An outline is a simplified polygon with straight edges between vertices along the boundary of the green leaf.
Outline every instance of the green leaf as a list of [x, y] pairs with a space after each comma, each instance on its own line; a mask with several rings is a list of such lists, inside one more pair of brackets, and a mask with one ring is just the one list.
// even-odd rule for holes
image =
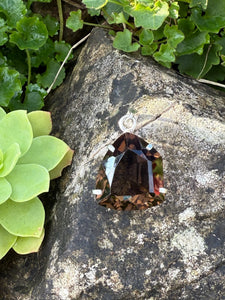
[[159, 51], [154, 53], [153, 56], [156, 61], [161, 62], [174, 62], [175, 60], [175, 58], [174, 51], [176, 51], [167, 44], [161, 44]]
[[49, 182], [50, 180], [48, 171], [42, 166], [35, 164], [27, 164], [21, 165], [17, 164], [8, 176], [6, 176], [7, 182], [8, 180], [12, 187], [12, 193], [10, 198], [14, 201], [19, 202], [24, 202], [29, 200], [44, 192], [47, 192], [49, 189]]
[[28, 113], [28, 118], [32, 127], [33, 133], [33, 137], [35, 137], [45, 135], [49, 135], [52, 129], [52, 123], [51, 116], [50, 112], [44, 111], [35, 111]]
[[49, 38], [48, 38], [45, 44], [40, 48], [36, 51], [33, 51], [31, 54], [31, 63], [32, 67], [39, 67], [41, 64], [42, 63], [45, 65], [52, 59], [54, 58], [55, 48], [53, 41]]
[[94, 9], [89, 9], [87, 10], [89, 15], [93, 17], [94, 16], [99, 16], [101, 14], [101, 10], [99, 8], [98, 10]]
[[95, 9], [97, 10], [105, 6], [108, 2], [108, 0], [84, 0], [82, 1], [86, 6], [87, 8], [91, 9]]
[[152, 43], [154, 40], [154, 36], [152, 31], [147, 29], [143, 29], [140, 34], [139, 36], [139, 40], [142, 45], [148, 45], [152, 44]]
[[6, 113], [3, 108], [0, 107], [0, 121], [6, 114]]
[[222, 38], [216, 39], [218, 40], [214, 43], [219, 45], [223, 48], [221, 48], [221, 52], [219, 52], [223, 55], [225, 55], [225, 37], [220, 37]]
[[212, 81], [221, 81], [221, 82], [225, 80], [225, 68], [223, 66], [219, 65], [214, 65], [216, 66], [212, 66], [212, 67], [204, 77], [204, 78], [209, 80]]
[[17, 32], [13, 32], [10, 36], [10, 42], [16, 44], [21, 50], [28, 49], [38, 50], [40, 47], [44, 45], [48, 37], [48, 32], [45, 24], [36, 17], [24, 17], [16, 24]]
[[23, 105], [23, 109], [25, 109], [29, 112], [41, 109], [44, 105], [44, 98], [47, 94], [47, 92], [37, 84], [29, 84], [26, 89], [26, 93], [24, 101], [22, 105]]
[[183, 55], [188, 54], [195, 53], [195, 52], [200, 55], [203, 53], [203, 49], [205, 44], [209, 44], [210, 42], [210, 37], [208, 33], [206, 32], [201, 32], [197, 31], [195, 32], [193, 34], [193, 32], [189, 35], [179, 44], [178, 45], [176, 50], [177, 50], [178, 55]]
[[213, 45], [205, 48], [204, 51], [203, 55], [194, 54], [182, 56], [177, 59], [176, 61], [179, 65], [179, 71], [195, 78], [203, 78], [208, 72], [212, 67], [213, 65], [217, 65], [220, 63], [219, 52], [221, 48], [219, 45]]
[[2, 259], [7, 253], [15, 243], [18, 237], [11, 234], [7, 231], [0, 225], [0, 259]]
[[218, 33], [224, 26], [225, 28], [225, 14], [224, 12], [224, 16], [212, 16], [207, 14], [207, 12], [203, 17], [201, 10], [197, 9], [194, 9], [192, 10], [191, 19], [196, 25], [200, 31], [205, 31], [209, 32]]
[[213, 16], [224, 16], [225, 12], [225, 1], [223, 0], [208, 0], [208, 4], [206, 12], [206, 15]]
[[153, 44], [144, 46], [141, 48], [141, 54], [145, 56], [147, 56], [151, 55], [157, 50], [158, 46], [158, 44], [154, 43]]
[[72, 159], [74, 152], [72, 149], [69, 149], [66, 153], [62, 160], [59, 163], [56, 167], [49, 172], [50, 176], [50, 178], [51, 180], [61, 176], [62, 175], [62, 171], [65, 167], [70, 165], [72, 161]]
[[120, 50], [122, 50], [126, 52], [134, 52], [138, 50], [140, 46], [138, 43], [132, 43], [132, 34], [128, 29], [124, 29], [124, 31], [122, 32], [117, 32], [115, 39], [114, 37], [113, 46], [116, 48]]
[[5, 26], [5, 20], [1, 18], [0, 19], [0, 46], [4, 45], [8, 40], [7, 29], [8, 31], [8, 26]]
[[146, 29], [150, 29], [155, 30], [159, 28], [163, 23], [169, 14], [169, 8], [167, 3], [160, 0], [156, 2], [155, 3], [153, 8], [147, 7], [146, 6], [141, 4], [137, 4], [134, 8], [128, 8], [127, 7], [125, 11], [134, 17], [136, 27], [142, 27]]
[[53, 17], [48, 14], [48, 15], [43, 18], [43, 21], [46, 26], [46, 27], [48, 31], [48, 35], [52, 37], [53, 36], [57, 34], [59, 29], [59, 22]]
[[7, 176], [13, 169], [15, 166], [21, 154], [19, 144], [13, 142], [3, 154], [3, 165], [0, 169], [0, 178], [3, 177]]
[[[46, 71], [42, 74], [41, 75], [39, 74], [36, 76], [38, 84], [43, 87], [46, 88], [50, 87], [60, 67], [60, 65], [57, 61], [53, 60], [52, 60], [47, 63], [47, 67]], [[65, 77], [65, 69], [63, 68], [60, 73], [54, 85], [53, 84], [53, 88], [55, 88], [60, 85]]]
[[184, 40], [184, 36], [183, 32], [179, 30], [177, 25], [173, 25], [169, 26], [167, 23], [164, 28], [164, 33], [167, 38], [167, 42], [170, 47], [172, 48], [176, 48], [178, 44]]
[[180, 9], [178, 2], [172, 2], [169, 8], [169, 16], [170, 18], [177, 19], [179, 16], [179, 7]]
[[6, 201], [7, 200], [8, 200], [12, 192], [12, 190], [11, 186], [8, 181], [4, 178], [0, 178], [0, 205]]
[[32, 163], [40, 165], [44, 167], [49, 171], [56, 167], [57, 165], [62, 159], [65, 155], [69, 149], [69, 146], [61, 140], [55, 137], [45, 135], [47, 136], [39, 136], [33, 139], [32, 145], [31, 146], [27, 153], [19, 160], [18, 164], [28, 164]]
[[123, 12], [118, 13], [114, 12], [116, 13], [112, 13], [111, 18], [108, 18], [107, 20], [109, 24], [118, 24], [127, 23], [127, 20], [124, 15]]
[[39, 249], [44, 238], [44, 230], [43, 228], [41, 236], [39, 238], [33, 237], [18, 237], [14, 245], [13, 246], [14, 251], [15, 251], [19, 254], [27, 254], [31, 253], [38, 252]]
[[66, 26], [70, 29], [72, 29], [75, 33], [78, 30], [83, 28], [83, 22], [81, 12], [81, 10], [76, 10], [78, 11], [74, 11], [70, 12], [70, 16], [68, 18], [66, 22]]
[[45, 214], [44, 208], [40, 200], [36, 197], [27, 202], [19, 203], [15, 202], [10, 199], [0, 205], [0, 223], [9, 233], [17, 236], [28, 237], [39, 237], [41, 236], [44, 224]]
[[25, 15], [27, 11], [25, 6], [22, 0], [1, 0], [0, 3], [0, 12], [1, 12], [5, 15], [7, 20], [7, 24], [11, 27], [15, 27], [17, 22]]
[[[55, 41], [54, 46], [55, 46], [55, 50], [56, 54], [55, 57], [58, 62], [63, 62], [66, 57], [68, 53], [71, 48], [70, 44], [69, 44], [64, 41]], [[73, 55], [71, 54], [68, 59], [69, 60], [73, 58]]]
[[190, 6], [191, 8], [197, 6], [201, 6], [204, 11], [206, 9], [208, 4], [208, 0], [191, 0], [190, 2]]
[[18, 143], [20, 148], [21, 154], [22, 155], [28, 150], [32, 142], [33, 137], [32, 128], [30, 124], [27, 116], [26, 111], [20, 110], [16, 111], [14, 111], [7, 114], [0, 122], [0, 141], [1, 149], [4, 153], [13, 143]]
[[0, 83], [1, 81], [0, 88], [0, 105], [8, 107], [7, 106], [10, 100], [16, 92], [21, 90], [21, 83], [19, 77], [20, 74], [15, 70], [12, 70], [7, 67], [3, 67], [1, 68], [0, 69]]
[[183, 32], [185, 36], [189, 36], [189, 35], [193, 34], [195, 28], [195, 24], [189, 19], [191, 18], [186, 18], [188, 19], [179, 19], [178, 22], [178, 29]]

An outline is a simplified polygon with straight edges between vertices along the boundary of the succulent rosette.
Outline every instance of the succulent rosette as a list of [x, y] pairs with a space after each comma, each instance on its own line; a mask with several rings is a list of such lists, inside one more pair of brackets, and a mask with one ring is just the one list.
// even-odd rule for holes
[[45, 211], [42, 203], [37, 196], [49, 190], [50, 180], [60, 176], [63, 168], [71, 163], [73, 152], [66, 143], [55, 137], [49, 135], [52, 127], [51, 117], [49, 112], [41, 111], [35, 111], [28, 113], [24, 110], [13, 111], [7, 114], [0, 107], [0, 260], [12, 247], [18, 254], [25, 254], [38, 251], [44, 237], [44, 231]]

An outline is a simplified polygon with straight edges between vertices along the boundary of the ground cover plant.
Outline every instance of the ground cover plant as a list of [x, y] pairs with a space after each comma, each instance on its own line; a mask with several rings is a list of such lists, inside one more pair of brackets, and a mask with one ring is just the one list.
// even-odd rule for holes
[[49, 188], [50, 180], [60, 176], [63, 168], [71, 163], [73, 152], [69, 146], [59, 139], [49, 135], [51, 128], [51, 120], [50, 113], [42, 111], [35, 111], [27, 114], [26, 110], [17, 110], [6, 114], [4, 110], [0, 108], [0, 260], [12, 247], [18, 254], [25, 254], [38, 251], [44, 236], [44, 229], [45, 211], [42, 203], [38, 197], [42, 192], [47, 192]]
[[[102, 15], [108, 25], [112, 28], [110, 32], [114, 37], [113, 46], [118, 49], [127, 52], [131, 52], [140, 51], [143, 56], [151, 56], [159, 63], [169, 68], [173, 67], [178, 68], [180, 72], [191, 76], [198, 79], [205, 78], [210, 80], [223, 82], [225, 78], [225, 0], [177, 0], [179, 1], [167, 0], [83, 0], [91, 15]], [[75, 31], [82, 28], [86, 24], [81, 17], [81, 10], [74, 12], [72, 11], [66, 25]]]

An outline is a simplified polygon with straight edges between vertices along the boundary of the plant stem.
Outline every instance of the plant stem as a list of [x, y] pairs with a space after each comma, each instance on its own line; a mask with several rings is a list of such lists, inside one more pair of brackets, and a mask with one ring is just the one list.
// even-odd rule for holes
[[27, 85], [31, 84], [30, 83], [31, 77], [31, 61], [30, 54], [28, 49], [26, 49], [27, 58], [28, 70], [28, 76]]
[[64, 20], [63, 19], [62, 3], [61, 0], [57, 0], [58, 11], [59, 17], [60, 28], [59, 35], [59, 41], [62, 41], [63, 35]]
[[103, 25], [92, 23], [87, 22], [83, 22], [84, 25], [94, 26], [95, 27], [99, 27], [107, 29], [113, 29], [109, 26]]
[[74, 45], [71, 48], [67, 54], [58, 71], [52, 83], [48, 89], [47, 92], [47, 94], [49, 94], [51, 90], [59, 75], [63, 67], [73, 50], [76, 48], [87, 39], [90, 35], [90, 33], [87, 35]]

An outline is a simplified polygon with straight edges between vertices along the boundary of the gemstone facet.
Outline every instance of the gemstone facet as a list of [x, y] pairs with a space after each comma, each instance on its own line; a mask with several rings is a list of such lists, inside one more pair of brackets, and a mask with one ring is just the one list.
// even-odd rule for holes
[[159, 153], [154, 149], [152, 145], [135, 135], [130, 133], [124, 133], [112, 144], [105, 156], [99, 170], [96, 181], [96, 189], [102, 191], [102, 193], [95, 196], [100, 205], [118, 210], [142, 210], [159, 204], [164, 201], [164, 195], [160, 192], [163, 187], [163, 174], [162, 159]]

